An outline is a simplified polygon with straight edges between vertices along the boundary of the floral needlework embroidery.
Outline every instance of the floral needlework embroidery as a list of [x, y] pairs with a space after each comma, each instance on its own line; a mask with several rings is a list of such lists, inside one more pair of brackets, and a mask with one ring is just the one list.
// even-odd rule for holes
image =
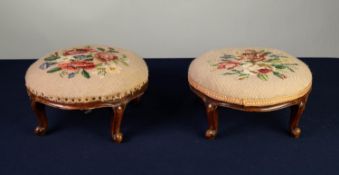
[[211, 66], [215, 67], [217, 71], [218, 70], [225, 70], [224, 75], [233, 75], [237, 76], [239, 80], [243, 80], [248, 78], [251, 76], [255, 76], [260, 79], [264, 81], [269, 80], [270, 76], [275, 76], [281, 79], [287, 79], [286, 71], [294, 72], [297, 65], [297, 63], [291, 63], [287, 57], [283, 55], [279, 55], [271, 52], [263, 50], [248, 49], [246, 50], [237, 52], [234, 54], [225, 54], [221, 56], [217, 63], [211, 63]]
[[62, 77], [72, 78], [79, 74], [88, 79], [93, 75], [97, 75], [100, 77], [104, 77], [108, 73], [119, 73], [123, 66], [128, 66], [128, 60], [126, 55], [120, 55], [118, 51], [113, 48], [107, 47], [109, 48], [98, 47], [94, 48], [90, 47], [85, 47], [81, 48], [76, 48], [68, 50], [61, 52], [56, 52], [43, 59], [45, 61], [40, 65], [40, 69], [47, 70], [47, 73], [58, 73]]

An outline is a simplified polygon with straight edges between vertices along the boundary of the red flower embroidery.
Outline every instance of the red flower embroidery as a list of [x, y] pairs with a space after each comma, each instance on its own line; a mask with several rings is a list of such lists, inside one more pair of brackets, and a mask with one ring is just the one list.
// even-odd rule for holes
[[244, 53], [243, 52], [240, 56], [241, 61], [243, 59], [248, 60], [254, 62], [262, 61], [266, 59], [267, 58], [265, 58], [268, 53], [264, 52], [257, 52], [256, 50], [248, 49], [249, 50], [245, 50]]
[[259, 69], [258, 72], [262, 74], [266, 74], [272, 72], [272, 70], [271, 69], [263, 68], [261, 69]]
[[217, 67], [217, 69], [232, 69], [238, 66], [239, 64], [240, 66], [240, 63], [235, 61], [224, 61], [220, 63], [219, 63]]
[[80, 55], [85, 54], [91, 52], [96, 52], [96, 50], [91, 48], [75, 48], [77, 49], [66, 50], [63, 54], [64, 56], [75, 55]]
[[80, 69], [84, 69], [87, 70], [95, 68], [95, 64], [94, 66], [93, 62], [87, 61], [73, 61], [71, 62], [58, 64], [58, 68], [59, 66], [60, 68], [65, 70], [76, 71]]
[[97, 54], [96, 52], [95, 58], [99, 59], [101, 61], [106, 62], [118, 59], [118, 57], [113, 53], [102, 52], [98, 52]]

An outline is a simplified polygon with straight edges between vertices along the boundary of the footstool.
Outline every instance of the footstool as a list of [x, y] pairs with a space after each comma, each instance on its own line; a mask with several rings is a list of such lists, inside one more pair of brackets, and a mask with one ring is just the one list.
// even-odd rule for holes
[[255, 112], [267, 112], [277, 110], [291, 106], [291, 114], [289, 130], [292, 135], [296, 138], [300, 137], [301, 131], [298, 125], [306, 104], [311, 89], [312, 81], [312, 75], [307, 65], [295, 57], [285, 52], [276, 49], [262, 48], [235, 48], [233, 49], [221, 49], [208, 52], [194, 59], [190, 65], [188, 75], [188, 80], [192, 91], [204, 101], [206, 108], [208, 119], [208, 128], [205, 134], [206, 139], [212, 139], [216, 136], [218, 129], [218, 116], [217, 107], [225, 107], [244, 111]]
[[148, 70], [147, 66], [142, 58], [131, 52], [124, 49], [107, 46], [87, 45], [88, 46], [75, 47], [52, 52], [42, 57], [32, 64], [27, 71], [25, 79], [27, 91], [31, 101], [31, 106], [37, 117], [38, 125], [35, 129], [36, 135], [42, 135], [47, 131], [48, 121], [44, 110], [45, 105], [67, 110], [88, 110], [97, 108], [110, 107], [114, 111], [111, 129], [112, 139], [119, 143], [123, 140], [123, 136], [120, 130], [120, 127], [126, 105], [132, 100], [138, 100], [144, 92], [147, 86], [148, 80]]

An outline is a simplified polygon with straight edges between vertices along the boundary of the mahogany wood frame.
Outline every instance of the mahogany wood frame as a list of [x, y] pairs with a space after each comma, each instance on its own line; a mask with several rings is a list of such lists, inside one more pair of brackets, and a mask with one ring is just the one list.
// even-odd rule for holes
[[299, 138], [301, 134], [301, 129], [299, 128], [299, 124], [300, 120], [305, 108], [311, 89], [303, 96], [294, 100], [274, 105], [264, 106], [256, 107], [258, 106], [246, 106], [229, 103], [213, 99], [207, 96], [192, 86], [190, 86], [191, 90], [199, 97], [202, 99], [205, 105], [207, 114], [208, 124], [208, 128], [205, 133], [205, 137], [208, 139], [213, 139], [216, 137], [218, 130], [218, 110], [217, 112], [218, 107], [225, 107], [238, 110], [250, 112], [268, 112], [278, 110], [284, 108], [291, 107], [291, 114], [290, 118], [289, 131], [291, 135], [295, 138]]
[[148, 84], [146, 83], [141, 89], [137, 90], [130, 95], [126, 96], [121, 99], [113, 101], [100, 101], [84, 103], [74, 103], [70, 104], [52, 101], [47, 99], [43, 97], [37, 96], [27, 89], [27, 91], [31, 101], [31, 106], [36, 115], [37, 119], [37, 125], [34, 131], [36, 135], [42, 136], [47, 132], [48, 124], [48, 119], [46, 115], [45, 109], [45, 105], [57, 108], [67, 110], [89, 110], [99, 108], [109, 107], [113, 109], [113, 112], [111, 126], [111, 136], [114, 141], [118, 143], [121, 143], [123, 139], [123, 135], [120, 129], [121, 124], [123, 117], [124, 112], [128, 103], [133, 100], [134, 101], [139, 102], [141, 97], [147, 89]]

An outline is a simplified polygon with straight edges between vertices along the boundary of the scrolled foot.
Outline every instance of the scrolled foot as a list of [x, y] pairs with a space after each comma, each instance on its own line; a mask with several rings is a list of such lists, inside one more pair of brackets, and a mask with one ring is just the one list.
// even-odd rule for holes
[[47, 128], [43, 127], [37, 126], [34, 131], [36, 135], [41, 136], [45, 134], [47, 130]]
[[217, 106], [214, 104], [207, 101], [205, 103], [207, 115], [208, 121], [208, 128], [205, 134], [205, 138], [210, 140], [215, 138], [217, 134], [218, 126], [218, 119]]
[[217, 135], [217, 131], [212, 129], [208, 129], [205, 134], [206, 139], [212, 140], [210, 139], [215, 139], [216, 135]]
[[119, 132], [120, 133], [112, 134], [112, 139], [117, 143], [121, 143], [123, 139], [123, 134]]
[[298, 127], [294, 128], [292, 128], [290, 132], [291, 132], [291, 135], [295, 138], [299, 138], [301, 134], [301, 129]]
[[45, 105], [41, 103], [36, 102], [33, 98], [31, 101], [31, 106], [36, 115], [38, 123], [36, 129], [35, 127], [34, 133], [39, 136], [41, 136], [45, 134], [47, 130], [48, 126], [48, 120], [46, 116], [45, 109]]

